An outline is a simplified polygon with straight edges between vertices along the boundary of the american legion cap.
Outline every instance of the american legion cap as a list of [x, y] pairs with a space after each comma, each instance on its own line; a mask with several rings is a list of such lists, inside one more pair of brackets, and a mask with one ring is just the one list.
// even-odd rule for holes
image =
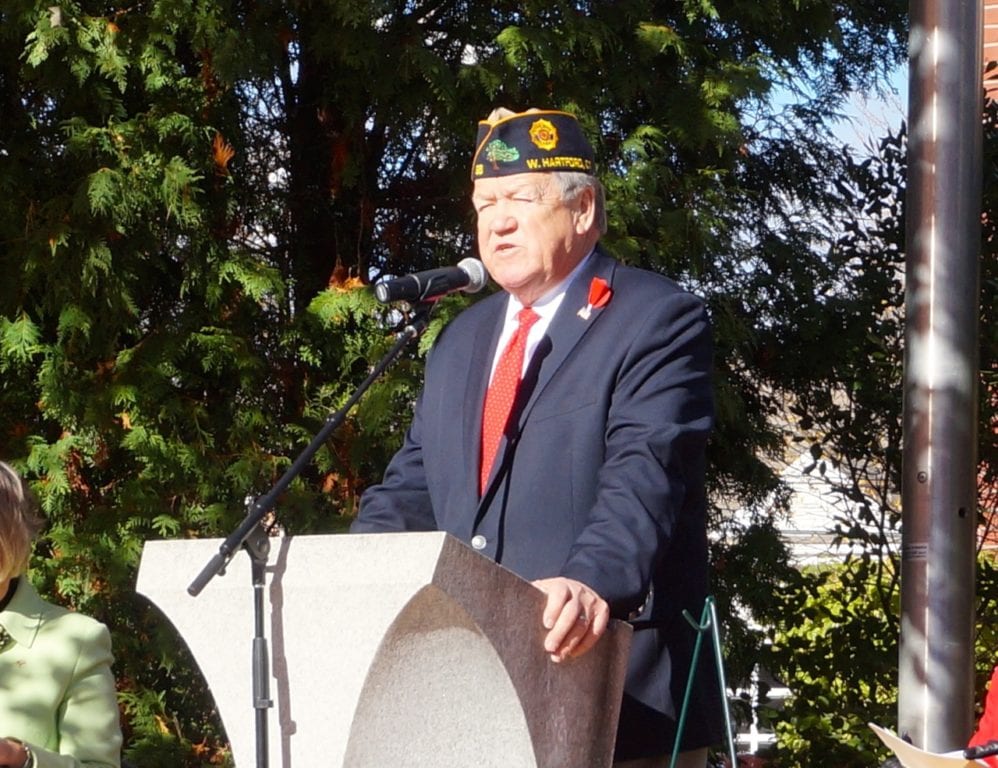
[[594, 174], [594, 152], [574, 115], [561, 111], [535, 109], [526, 112], [514, 113], [495, 120], [479, 121], [476, 148], [472, 164], [472, 179], [504, 176], [532, 172], [570, 171]]

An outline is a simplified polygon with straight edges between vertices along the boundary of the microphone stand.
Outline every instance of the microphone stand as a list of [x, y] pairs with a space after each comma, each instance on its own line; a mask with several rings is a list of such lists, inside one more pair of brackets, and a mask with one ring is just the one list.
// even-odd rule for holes
[[971, 760], [975, 760], [980, 758], [998, 755], [998, 740], [991, 740], [982, 744], [964, 749], [963, 754], [964, 758]]
[[412, 318], [398, 335], [394, 344], [354, 392], [343, 407], [329, 417], [319, 432], [268, 492], [257, 500], [247, 499], [248, 512], [242, 522], [221, 544], [218, 553], [213, 556], [187, 588], [189, 594], [195, 598], [215, 575], [224, 575], [225, 567], [239, 548], [245, 549], [251, 558], [251, 572], [254, 600], [254, 634], [252, 648], [253, 702], [255, 713], [257, 768], [267, 768], [269, 754], [267, 728], [267, 709], [273, 706], [269, 694], [269, 656], [264, 629], [265, 624], [264, 607], [265, 568], [270, 547], [268, 531], [261, 525], [261, 520], [275, 505], [278, 498], [304, 469], [321, 446], [342, 423], [349, 412], [368, 388], [397, 358], [406, 345], [425, 331], [434, 305], [434, 301], [423, 301], [414, 305]]

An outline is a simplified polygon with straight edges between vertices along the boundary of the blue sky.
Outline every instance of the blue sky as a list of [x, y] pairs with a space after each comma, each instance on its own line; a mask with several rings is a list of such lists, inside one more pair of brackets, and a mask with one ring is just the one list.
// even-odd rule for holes
[[879, 140], [889, 129], [896, 130], [905, 116], [907, 109], [908, 77], [907, 65], [894, 70], [890, 82], [894, 93], [889, 93], [882, 97], [872, 94], [865, 95], [857, 93], [850, 94], [842, 108], [847, 117], [833, 126], [833, 134], [845, 143], [863, 149], [871, 141]]

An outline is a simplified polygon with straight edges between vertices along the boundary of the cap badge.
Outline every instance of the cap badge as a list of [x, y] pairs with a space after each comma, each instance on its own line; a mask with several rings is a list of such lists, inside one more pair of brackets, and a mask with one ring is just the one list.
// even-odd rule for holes
[[548, 151], [555, 149], [558, 143], [558, 133], [554, 124], [548, 120], [544, 119], [539, 119], [530, 126], [529, 135], [531, 140], [538, 148]]
[[495, 139], [486, 146], [485, 151], [485, 158], [492, 163], [493, 169], [498, 169], [498, 163], [503, 162], [515, 162], [520, 158], [520, 154], [516, 147], [509, 146], [499, 139]]

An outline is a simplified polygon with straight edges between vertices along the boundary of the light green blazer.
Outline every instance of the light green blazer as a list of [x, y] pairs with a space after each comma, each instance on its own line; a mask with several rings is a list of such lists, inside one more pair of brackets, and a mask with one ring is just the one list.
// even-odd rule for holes
[[26, 742], [34, 752], [36, 768], [119, 767], [122, 740], [113, 674], [110, 636], [106, 627], [93, 619], [43, 601], [23, 575], [12, 598], [0, 615], [0, 624], [13, 639], [0, 653], [0, 737], [14, 737]]

